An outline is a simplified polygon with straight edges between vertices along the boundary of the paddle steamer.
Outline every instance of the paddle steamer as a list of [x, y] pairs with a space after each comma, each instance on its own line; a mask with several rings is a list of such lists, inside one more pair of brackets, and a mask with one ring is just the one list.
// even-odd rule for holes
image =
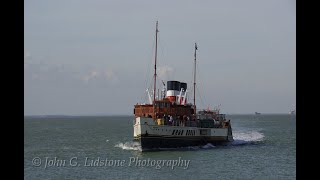
[[226, 119], [225, 114], [220, 114], [220, 108], [216, 108], [212, 110], [197, 110], [196, 105], [196, 63], [197, 59], [196, 55], [198, 48], [195, 42], [194, 57], [194, 68], [193, 91], [193, 104], [188, 102], [187, 95], [188, 90], [187, 83], [178, 81], [167, 81], [166, 86], [163, 81], [164, 89], [161, 94], [156, 97], [157, 64], [158, 22], [156, 24], [156, 41], [154, 65], [154, 81], [153, 92], [151, 93], [147, 89], [148, 95], [149, 103], [143, 104], [138, 104], [134, 105], [134, 116], [135, 116], [133, 128], [134, 128], [134, 140], [140, 142], [142, 151], [153, 150], [164, 148], [173, 148], [204, 145], [210, 143], [214, 145], [233, 141], [232, 130], [230, 120]]

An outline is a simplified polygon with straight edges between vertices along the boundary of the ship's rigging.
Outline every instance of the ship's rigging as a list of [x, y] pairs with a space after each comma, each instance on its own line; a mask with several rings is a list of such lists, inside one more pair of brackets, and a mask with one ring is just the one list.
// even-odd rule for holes
[[[153, 60], [154, 64], [154, 71], [153, 76], [152, 78], [153, 82], [148, 83], [148, 80], [146, 83], [147, 87], [146, 90], [147, 94], [144, 93], [143, 97], [147, 97], [147, 99], [143, 98], [141, 98], [147, 100], [148, 104], [154, 104], [154, 101], [163, 99], [165, 96], [165, 88], [164, 79], [159, 78], [159, 74], [157, 73], [159, 60], [158, 53], [158, 47], [160, 42], [159, 35], [159, 29], [158, 20], [156, 23], [154, 45], [155, 49], [152, 48], [153, 53], [154, 51], [154, 56]], [[190, 95], [193, 94], [193, 103], [195, 112], [196, 112], [197, 106], [196, 107], [197, 101], [204, 107], [206, 107], [210, 104], [205, 104], [205, 102], [201, 95], [198, 85], [196, 81], [196, 77], [198, 74], [196, 60], [197, 62], [197, 56], [198, 46], [196, 42], [194, 45], [194, 67], [192, 68], [192, 72], [193, 80], [187, 82], [192, 82], [193, 84], [193, 88], [189, 91]], [[200, 96], [198, 100], [196, 100], [196, 96]], [[189, 99], [188, 94], [187, 95], [186, 99]], [[149, 62], [148, 64], [148, 68], [150, 66]], [[159, 88], [162, 86], [164, 88]], [[159, 89], [163, 89], [159, 92], [160, 90]], [[161, 49], [161, 45], [160, 43], [160, 47]], [[148, 79], [150, 78], [145, 78]], [[152, 83], [153, 85], [150, 84]]]

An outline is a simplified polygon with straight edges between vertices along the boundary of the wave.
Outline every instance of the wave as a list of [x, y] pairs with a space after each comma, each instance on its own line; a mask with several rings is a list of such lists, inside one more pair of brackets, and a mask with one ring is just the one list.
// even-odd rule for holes
[[208, 143], [200, 148], [205, 149], [211, 149], [217, 147], [211, 144], [212, 143]]
[[233, 140], [232, 145], [242, 145], [246, 144], [255, 143], [261, 141], [263, 141], [265, 136], [264, 135], [264, 134], [258, 131], [249, 131], [247, 132], [234, 132], [233, 134], [234, 142]]
[[141, 149], [142, 151], [141, 146], [139, 142], [127, 142], [123, 143], [119, 142], [119, 143], [115, 145], [115, 147], [120, 148], [124, 150], [137, 150], [141, 151]]

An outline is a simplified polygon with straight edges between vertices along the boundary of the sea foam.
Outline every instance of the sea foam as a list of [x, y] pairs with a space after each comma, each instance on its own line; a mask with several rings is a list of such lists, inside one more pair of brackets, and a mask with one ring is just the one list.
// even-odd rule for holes
[[116, 144], [115, 147], [122, 148], [120, 149], [127, 150], [137, 150], [141, 151], [141, 146], [139, 142], [128, 142], [122, 143], [120, 142]]
[[264, 134], [258, 131], [250, 131], [246, 132], [234, 132], [233, 134], [234, 142], [233, 140], [232, 145], [240, 145], [252, 143], [256, 142], [263, 141], [264, 137], [265, 137]]

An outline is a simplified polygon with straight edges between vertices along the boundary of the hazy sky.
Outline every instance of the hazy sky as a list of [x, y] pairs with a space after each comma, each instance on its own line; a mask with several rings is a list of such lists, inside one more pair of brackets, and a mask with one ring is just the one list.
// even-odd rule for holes
[[[133, 114], [133, 104], [146, 102], [146, 88], [151, 87], [152, 82], [155, 41], [155, 21], [159, 21], [158, 68], [158, 88], [161, 80], [175, 80], [187, 82], [191, 92], [194, 43], [198, 43], [198, 87], [197, 106], [203, 108], [212, 107], [221, 104], [221, 113], [286, 113], [295, 108], [296, 100], [296, 2], [292, 0], [192, 0], [164, 0], [160, 1], [150, 0], [113, 0], [26, 0], [25, 4], [24, 47], [25, 51], [24, 68], [24, 107], [25, 115], [65, 114], [70, 115], [113, 114]], [[189, 101], [193, 98], [189, 92]]]

